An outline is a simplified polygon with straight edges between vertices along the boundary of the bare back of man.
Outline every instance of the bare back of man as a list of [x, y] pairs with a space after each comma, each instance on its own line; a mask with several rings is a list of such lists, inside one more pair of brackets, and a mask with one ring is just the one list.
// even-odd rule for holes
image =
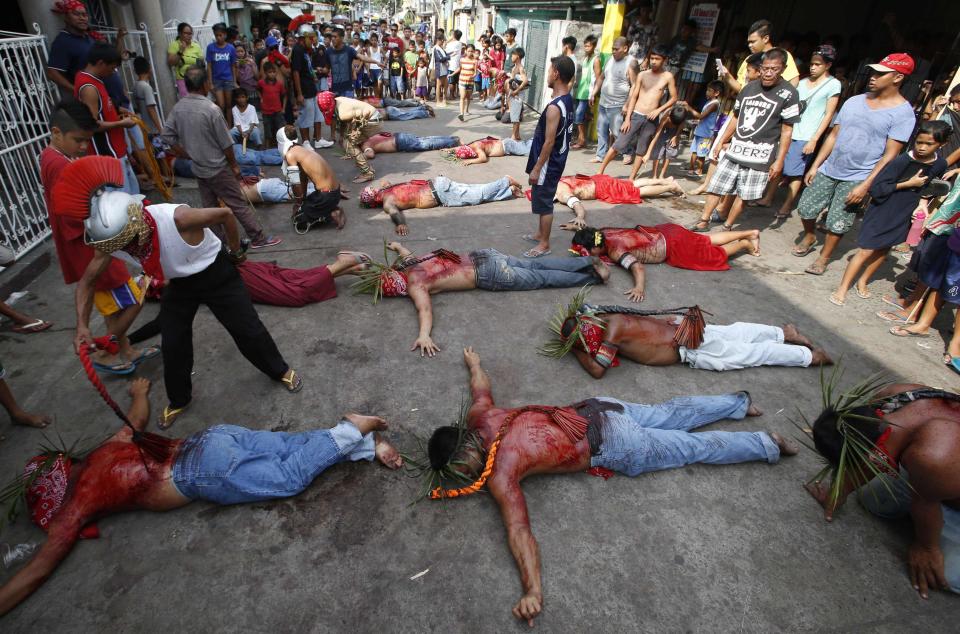
[[[652, 366], [666, 366], [680, 363], [680, 357], [674, 339], [677, 329], [677, 323], [671, 319], [635, 315], [613, 314], [600, 315], [606, 324], [605, 340], [618, 347], [618, 355], [640, 364]], [[573, 348], [578, 360], [594, 361], [589, 354], [579, 348]]]
[[[379, 133], [367, 139], [361, 144], [361, 148], [365, 153], [368, 149], [373, 151], [374, 155], [377, 153], [397, 153], [397, 145], [395, 136], [388, 133]], [[368, 154], [368, 159], [374, 156]]]
[[327, 161], [315, 151], [309, 150], [301, 146], [294, 146], [289, 149], [284, 157], [288, 164], [299, 166], [301, 171], [314, 185], [319, 191], [331, 191], [339, 188], [344, 192], [350, 191], [342, 188], [335, 174]]

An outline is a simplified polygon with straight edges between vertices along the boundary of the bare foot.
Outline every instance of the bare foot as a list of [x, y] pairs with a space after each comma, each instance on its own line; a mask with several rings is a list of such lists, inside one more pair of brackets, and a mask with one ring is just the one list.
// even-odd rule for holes
[[597, 256], [592, 256], [593, 266], [596, 272], [601, 279], [604, 284], [608, 281], [610, 274], [609, 266], [605, 263]]
[[833, 361], [822, 348], [813, 348], [812, 352], [812, 356], [811, 365], [832, 365]]
[[777, 445], [780, 450], [781, 455], [790, 456], [796, 455], [799, 451], [799, 449], [796, 444], [775, 432], [767, 433], [770, 437]]
[[381, 431], [387, 429], [387, 422], [382, 418], [378, 416], [361, 415], [354, 413], [344, 414], [344, 418], [350, 422], [359, 430], [363, 436], [372, 431]]
[[754, 230], [748, 240], [753, 248], [749, 255], [757, 257], [761, 256], [760, 247], [760, 234], [759, 230]]
[[520, 184], [514, 177], [507, 175], [508, 180], [510, 183], [512, 188], [513, 187], [520, 187]]
[[33, 414], [25, 411], [20, 412], [11, 416], [13, 424], [22, 426], [38, 428], [44, 428], [52, 422], [52, 420], [48, 415], [40, 414]]
[[338, 208], [331, 213], [331, 217], [334, 221], [338, 230], [342, 230], [346, 223], [346, 216], [343, 210]]
[[398, 451], [386, 440], [378, 433], [374, 433], [375, 449], [375, 456], [378, 462], [391, 469], [398, 469], [403, 465], [403, 461]]
[[595, 157], [592, 158], [588, 160], [589, 163], [602, 163], [602, 159]]
[[795, 325], [790, 323], [782, 325], [782, 329], [784, 334], [784, 342], [792, 344], [802, 345], [812, 349], [815, 347], [812, 341], [801, 333]]

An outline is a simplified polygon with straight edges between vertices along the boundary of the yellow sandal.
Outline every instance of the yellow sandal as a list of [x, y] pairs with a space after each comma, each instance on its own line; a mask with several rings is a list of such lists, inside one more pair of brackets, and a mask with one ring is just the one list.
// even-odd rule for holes
[[303, 382], [299, 374], [294, 369], [289, 369], [289, 376], [285, 374], [280, 380], [289, 392], [294, 393], [299, 392], [303, 386]]
[[171, 408], [169, 405], [164, 407], [157, 424], [159, 429], [164, 430], [169, 429], [180, 415], [189, 407], [190, 403], [189, 403], [179, 408]]

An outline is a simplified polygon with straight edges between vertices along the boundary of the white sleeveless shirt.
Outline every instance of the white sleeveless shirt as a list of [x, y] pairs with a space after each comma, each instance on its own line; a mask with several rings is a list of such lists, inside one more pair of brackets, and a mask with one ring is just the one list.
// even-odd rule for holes
[[174, 219], [174, 212], [179, 204], [155, 204], [145, 208], [155, 220], [160, 248], [160, 260], [164, 275], [168, 279], [182, 278], [201, 272], [213, 263], [221, 249], [221, 240], [208, 228], [204, 228], [202, 242], [195, 246], [186, 243], [181, 236]]

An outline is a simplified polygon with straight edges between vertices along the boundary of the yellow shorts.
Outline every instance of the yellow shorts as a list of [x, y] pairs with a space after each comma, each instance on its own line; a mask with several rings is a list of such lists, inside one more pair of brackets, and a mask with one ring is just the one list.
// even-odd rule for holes
[[144, 297], [144, 292], [149, 282], [149, 278], [142, 276], [140, 281], [130, 278], [122, 285], [107, 291], [96, 291], [94, 295], [94, 302], [97, 309], [103, 316], [108, 316], [116, 313], [130, 306], [142, 304]]

